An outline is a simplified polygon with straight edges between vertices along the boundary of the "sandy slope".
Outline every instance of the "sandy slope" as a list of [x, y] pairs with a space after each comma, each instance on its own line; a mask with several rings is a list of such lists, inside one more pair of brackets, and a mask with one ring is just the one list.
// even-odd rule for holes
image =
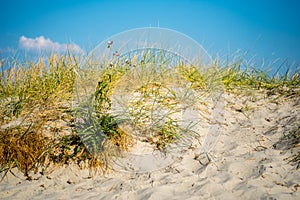
[[283, 97], [276, 99], [277, 103], [271, 103], [277, 96], [265, 98], [265, 94], [260, 94], [245, 96], [229, 94], [224, 94], [225, 102], [224, 122], [221, 126], [223, 131], [216, 145], [209, 154], [211, 162], [206, 165], [201, 164], [206, 162], [202, 156], [198, 157], [199, 147], [196, 143], [183, 154], [178, 156], [176, 162], [169, 166], [156, 170], [143, 173], [125, 172], [113, 172], [103, 176], [98, 175], [89, 179], [89, 170], [80, 170], [75, 166], [66, 166], [58, 168], [48, 175], [42, 176], [35, 175], [37, 180], [28, 181], [18, 172], [14, 170], [15, 176], [9, 174], [0, 184], [0, 199], [154, 199], [258, 199], [300, 199], [300, 169], [287, 163], [287, 157], [300, 150], [299, 146], [291, 149], [283, 149], [288, 146], [281, 143], [274, 146], [280, 137], [299, 126], [300, 118], [300, 97], [291, 98]]

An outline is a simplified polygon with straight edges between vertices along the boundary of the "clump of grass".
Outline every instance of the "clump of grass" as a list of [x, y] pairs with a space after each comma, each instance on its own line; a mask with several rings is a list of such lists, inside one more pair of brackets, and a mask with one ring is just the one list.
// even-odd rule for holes
[[[110, 169], [112, 161], [115, 157], [120, 157], [123, 151], [129, 151], [129, 150], [133, 143], [131, 136], [120, 129], [114, 116], [112, 116], [110, 112], [111, 106], [111, 96], [114, 85], [125, 72], [127, 68], [123, 66], [114, 66], [110, 64], [109, 65], [97, 70], [94, 74], [92, 71], [93, 80], [97, 81], [96, 88], [91, 88], [91, 84], [87, 84], [83, 90], [76, 90], [75, 95], [81, 95], [84, 97], [88, 96], [90, 97], [78, 100], [79, 106], [74, 111], [77, 121], [77, 133], [91, 155], [98, 159], [98, 166], [102, 166], [103, 171]], [[80, 74], [89, 78], [90, 71], [84, 72]], [[82, 88], [82, 85], [78, 86]], [[86, 92], [88, 90], [91, 92]], [[94, 93], [90, 95], [93, 91]], [[85, 80], [81, 82], [85, 82]]]
[[178, 107], [179, 101], [176, 97], [175, 93], [165, 86], [161, 84], [154, 82], [142, 86], [135, 91], [134, 92], [135, 97], [129, 102], [129, 106], [128, 111], [129, 115], [132, 116], [132, 126], [134, 126], [137, 131], [141, 132], [140, 136], [145, 137], [144, 141], [145, 140], [153, 144], [156, 149], [164, 151], [163, 150], [170, 144], [175, 142], [179, 137], [179, 126], [175, 115], [179, 113]]
[[[21, 170], [28, 177], [31, 170], [36, 171], [41, 168], [45, 169], [50, 163], [61, 163], [78, 162], [87, 160], [91, 167], [97, 166], [106, 170], [107, 166], [104, 156], [91, 155], [78, 137], [75, 137], [76, 133], [74, 127], [73, 113], [71, 107], [71, 103], [73, 96], [73, 91], [77, 65], [77, 57], [70, 54], [64, 55], [51, 55], [48, 59], [47, 64], [42, 57], [37, 63], [29, 63], [22, 65], [16, 62], [10, 63], [10, 67], [5, 70], [2, 65], [0, 88], [0, 125], [0, 169], [5, 172], [3, 178], [14, 166]], [[49, 127], [49, 124], [58, 124], [62, 122], [67, 123], [68, 130], [64, 131], [56, 125]]]
[[[85, 165], [90, 168], [90, 177], [94, 172], [101, 171], [103, 174], [108, 172], [111, 167], [110, 166], [108, 161], [112, 158], [110, 158], [111, 155], [106, 152], [100, 152], [97, 154], [93, 154], [88, 150], [83, 142], [81, 137], [77, 134], [71, 134], [73, 135], [68, 135], [60, 138], [58, 142], [51, 143], [52, 147], [48, 149], [49, 153], [48, 158], [47, 156], [48, 161], [46, 167], [52, 163], [58, 165], [75, 163], [79, 166]], [[47, 168], [43, 168], [43, 175]]]
[[48, 144], [41, 136], [38, 132], [32, 131], [39, 127], [31, 127], [34, 126], [39, 126], [37, 125], [30, 125], [27, 127], [20, 127], [12, 129], [2, 130], [0, 128], [0, 150], [1, 170], [7, 171], [5, 173], [9, 172], [13, 167], [18, 167], [25, 175], [29, 177], [29, 171], [36, 170], [39, 165], [40, 164], [45, 162], [45, 158], [44, 154], [46, 153]]
[[223, 83], [226, 89], [230, 91], [238, 89], [243, 90], [244, 88], [248, 88], [257, 90], [262, 89], [266, 90], [269, 96], [275, 94], [281, 94], [285, 96], [293, 95], [297, 93], [296, 89], [299, 88], [300, 80], [299, 72], [296, 72], [293, 74], [290, 73], [291, 69], [290, 68], [286, 69], [286, 72], [281, 76], [276, 73], [273, 76], [266, 70], [261, 69], [253, 67], [246, 66], [246, 67], [242, 65], [242, 62], [238, 62], [222, 67], [220, 71]]
[[152, 137], [148, 138], [148, 141], [153, 144], [155, 145], [156, 149], [160, 150], [161, 151], [165, 151], [165, 150], [168, 146], [169, 145], [176, 142], [180, 139], [179, 130], [180, 130], [179, 126], [176, 121], [172, 119], [168, 119], [163, 125], [159, 126], [156, 127], [155, 133]]

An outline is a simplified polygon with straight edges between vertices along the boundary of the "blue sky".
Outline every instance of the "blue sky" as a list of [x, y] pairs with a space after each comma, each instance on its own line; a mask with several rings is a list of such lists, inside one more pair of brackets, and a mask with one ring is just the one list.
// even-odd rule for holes
[[87, 52], [103, 40], [115, 34], [129, 29], [152, 26], [173, 29], [188, 35], [200, 43], [213, 57], [231, 55], [238, 50], [249, 51], [247, 57], [258, 64], [265, 60], [265, 66], [269, 62], [280, 59], [274, 66], [279, 65], [286, 59], [287, 65], [291, 65], [295, 68], [300, 65], [300, 1], [294, 0], [253, 0], [249, 1], [235, 0], [185, 0], [179, 1], [173, 0], [127, 0], [89, 0], [42, 0], [38, 1], [30, 0], [1, 0], [0, 25], [0, 56], [2, 57], [15, 50], [25, 50], [42, 41], [46, 48], [54, 45], [56, 49], [63, 51], [66, 43], [72, 43], [77, 50]]

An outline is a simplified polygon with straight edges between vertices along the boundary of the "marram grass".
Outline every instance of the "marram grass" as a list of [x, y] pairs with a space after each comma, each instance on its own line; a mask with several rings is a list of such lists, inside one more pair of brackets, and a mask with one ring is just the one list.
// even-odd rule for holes
[[[108, 66], [103, 69], [94, 95], [95, 101], [96, 119], [90, 119], [89, 124], [98, 123], [105, 135], [104, 150], [92, 155], [83, 143], [84, 138], [79, 137], [75, 127], [72, 106], [72, 100], [79, 58], [69, 53], [65, 55], [52, 55], [46, 58], [46, 63], [42, 57], [37, 63], [25, 62], [28, 64], [20, 66], [17, 62], [9, 64], [9, 68], [5, 70], [1, 65], [0, 78], [0, 169], [2, 178], [14, 168], [19, 168], [30, 180], [30, 172], [45, 174], [49, 166], [63, 164], [76, 163], [81, 167], [85, 162], [90, 169], [101, 170], [105, 173], [111, 169], [111, 158], [119, 155], [120, 151], [129, 151], [134, 142], [130, 133], [126, 133], [119, 128], [117, 123], [110, 114], [112, 93], [116, 84], [129, 69], [122, 65]], [[299, 96], [300, 79], [299, 72], [292, 74], [288, 71], [282, 76], [271, 76], [266, 72], [253, 68], [242, 69], [240, 63], [236, 63], [226, 66], [219, 66], [216, 61], [214, 69], [201, 72], [194, 67], [179, 65], [176, 69], [178, 73], [194, 90], [209, 92], [215, 82], [221, 82], [229, 92], [243, 92], [247, 89], [254, 90], [265, 90], [267, 95]], [[159, 149], [163, 149], [170, 143], [174, 142], [177, 138], [177, 124], [170, 117], [167, 123], [157, 128], [155, 137], [146, 139]], [[172, 101], [176, 105], [176, 99], [165, 99], [161, 97], [162, 85], [157, 84], [149, 79], [149, 85], [137, 89], [142, 92], [144, 98], [155, 93], [154, 100], [158, 102]], [[300, 160], [297, 153], [291, 162], [299, 164]], [[152, 84], [152, 90], [144, 90]], [[135, 123], [142, 123], [141, 119]], [[112, 150], [117, 146], [119, 150]], [[299, 139], [294, 141], [299, 143]]]

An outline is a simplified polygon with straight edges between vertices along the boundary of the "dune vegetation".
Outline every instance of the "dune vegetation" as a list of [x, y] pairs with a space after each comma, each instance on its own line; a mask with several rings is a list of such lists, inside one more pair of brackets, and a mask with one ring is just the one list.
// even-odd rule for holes
[[[80, 167], [87, 167], [94, 171], [108, 172], [111, 168], [111, 160], [118, 156], [124, 151], [129, 151], [134, 142], [132, 135], [123, 131], [118, 127], [118, 123], [109, 112], [111, 104], [111, 96], [115, 83], [127, 72], [124, 66], [118, 65], [109, 66], [100, 72], [100, 79], [94, 93], [96, 118], [90, 121], [91, 125], [98, 124], [105, 137], [103, 142], [105, 146], [103, 150], [92, 154], [83, 142], [82, 133], [78, 133], [74, 118], [74, 110], [72, 106], [74, 93], [74, 86], [81, 58], [69, 52], [64, 55], [51, 55], [45, 58], [41, 57], [37, 63], [29, 61], [22, 65], [17, 62], [5, 63], [9, 66], [6, 70], [1, 65], [0, 84], [0, 172], [2, 178], [14, 168], [18, 168], [31, 180], [30, 172], [45, 174], [53, 166], [75, 163]], [[209, 91], [212, 79], [217, 80], [224, 86], [225, 92], [234, 93], [245, 93], [249, 91], [264, 91], [265, 98], [282, 96], [291, 97], [300, 96], [300, 71], [290, 74], [288, 69], [284, 75], [272, 75], [260, 69], [243, 66], [243, 62], [235, 62], [227, 64], [220, 64], [216, 60], [212, 71], [202, 72], [196, 68], [188, 66], [178, 66], [177, 70], [181, 77], [189, 83], [194, 90]], [[157, 129], [154, 138], [147, 138], [152, 145], [160, 150], [166, 148], [168, 144], [174, 142], [177, 136], [176, 123], [168, 122]], [[156, 83], [151, 83], [152, 85], [139, 89], [143, 90], [143, 98], [152, 93], [159, 94], [159, 92], [164, 91], [163, 86]], [[300, 132], [299, 128], [284, 137], [281, 141], [293, 141], [288, 144], [299, 145]], [[289, 162], [299, 165], [300, 157], [299, 151]], [[158, 101], [176, 103], [176, 99], [159, 99], [160, 95], [155, 97]], [[112, 150], [113, 146], [118, 146], [118, 150]], [[276, 101], [276, 97], [269, 100]]]

